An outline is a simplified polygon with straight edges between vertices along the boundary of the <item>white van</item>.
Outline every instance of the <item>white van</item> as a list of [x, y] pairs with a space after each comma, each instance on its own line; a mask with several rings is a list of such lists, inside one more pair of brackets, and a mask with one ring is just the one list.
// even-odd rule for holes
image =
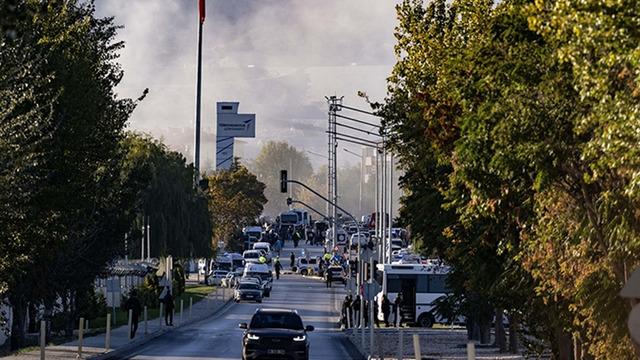
[[271, 257], [271, 251], [270, 244], [267, 242], [258, 242], [254, 244], [253, 245], [253, 250], [263, 251], [265, 255], [264, 255], [266, 259], [268, 264], [270, 264], [272, 260]]
[[259, 257], [261, 256], [261, 252], [258, 250], [247, 250], [243, 252], [243, 257], [245, 261], [245, 266], [251, 263], [255, 263], [255, 264], [259, 263]]
[[257, 277], [262, 281], [262, 285], [264, 289], [264, 296], [269, 297], [271, 290], [271, 285], [273, 278], [270, 267], [266, 264], [248, 263], [244, 267], [243, 277]]

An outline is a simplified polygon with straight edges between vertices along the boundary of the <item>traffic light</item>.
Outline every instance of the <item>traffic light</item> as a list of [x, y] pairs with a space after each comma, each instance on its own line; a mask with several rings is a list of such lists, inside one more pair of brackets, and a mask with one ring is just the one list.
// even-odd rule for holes
[[281, 193], [288, 193], [287, 170], [281, 170], [280, 173], [280, 189]]
[[287, 201], [287, 206], [291, 206], [292, 204], [292, 198], [288, 197], [290, 198], [287, 198], [286, 203]]

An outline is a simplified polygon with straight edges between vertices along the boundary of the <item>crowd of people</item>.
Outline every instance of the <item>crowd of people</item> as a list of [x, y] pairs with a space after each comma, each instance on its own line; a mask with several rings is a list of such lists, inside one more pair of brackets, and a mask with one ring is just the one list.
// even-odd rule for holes
[[[393, 302], [390, 301], [386, 294], [380, 293], [373, 299], [374, 319], [374, 325], [380, 329], [381, 325], [380, 313], [382, 316], [382, 323], [387, 327], [394, 325], [402, 328], [404, 320], [402, 310], [404, 303], [404, 299], [402, 293], [398, 294]], [[361, 327], [360, 318], [361, 304], [363, 308], [363, 323], [366, 328], [369, 322], [369, 309], [370, 301], [361, 299], [360, 295], [356, 295], [355, 299], [350, 295], [346, 295], [342, 303], [341, 314], [341, 323], [344, 328], [357, 327]], [[394, 317], [392, 323], [388, 322], [392, 313]]]

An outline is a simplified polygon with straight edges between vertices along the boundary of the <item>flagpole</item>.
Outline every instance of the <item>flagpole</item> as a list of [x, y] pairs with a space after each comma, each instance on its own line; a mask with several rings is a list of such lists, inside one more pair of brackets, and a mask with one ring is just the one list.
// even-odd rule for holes
[[199, 20], [197, 63], [197, 77], [196, 100], [195, 138], [194, 159], [194, 184], [197, 186], [200, 174], [200, 143], [201, 121], [201, 86], [202, 64], [202, 36], [204, 17], [204, 0], [199, 0]]

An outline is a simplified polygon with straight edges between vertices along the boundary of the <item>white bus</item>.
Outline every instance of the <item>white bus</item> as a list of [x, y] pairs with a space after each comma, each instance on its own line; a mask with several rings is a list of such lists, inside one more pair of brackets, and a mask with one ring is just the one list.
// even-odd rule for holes
[[[408, 323], [414, 323], [423, 327], [431, 327], [436, 321], [436, 317], [432, 311], [432, 302], [448, 292], [447, 279], [450, 268], [449, 266], [434, 264], [378, 264], [376, 280], [381, 281], [382, 292], [378, 294], [378, 318], [382, 321], [381, 304], [382, 293], [386, 293], [389, 301], [393, 304], [399, 292], [403, 293], [404, 304], [401, 309], [404, 321]], [[395, 319], [395, 315], [391, 315], [389, 320]]]

